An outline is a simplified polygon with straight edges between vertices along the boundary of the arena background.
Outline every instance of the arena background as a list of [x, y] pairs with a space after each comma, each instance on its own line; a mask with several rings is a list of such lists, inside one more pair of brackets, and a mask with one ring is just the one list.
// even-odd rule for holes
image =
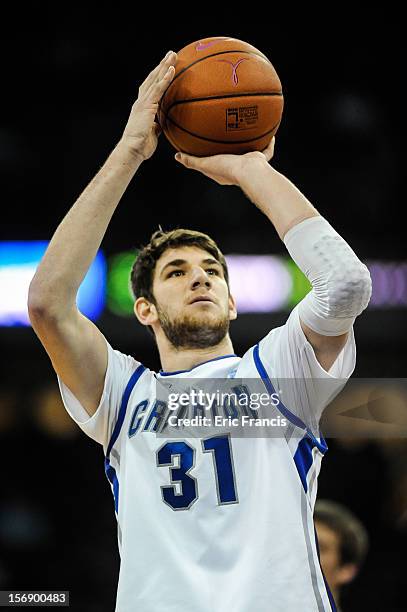
[[[2, 25], [2, 114], [0, 120], [0, 160], [2, 209], [0, 241], [49, 240], [61, 219], [117, 143], [140, 84], [169, 48], [177, 50], [192, 41], [209, 36], [229, 35], [250, 42], [270, 57], [282, 81], [285, 98], [284, 118], [278, 133], [273, 165], [289, 177], [344, 237], [363, 261], [375, 262], [383, 288], [377, 307], [370, 307], [356, 323], [358, 358], [355, 377], [405, 377], [406, 361], [407, 276], [404, 217], [405, 197], [402, 129], [405, 101], [400, 92], [405, 70], [401, 56], [402, 25], [398, 15], [370, 8], [357, 14], [357, 6], [329, 5], [321, 12], [276, 11], [272, 5], [148, 5], [143, 18], [136, 5], [101, 3], [94, 5], [61, 3], [43, 9], [19, 7]], [[102, 449], [72, 424], [62, 409], [52, 368], [43, 348], [29, 326], [0, 327], [2, 354], [0, 398], [0, 437], [2, 456], [0, 507], [0, 589], [69, 589], [72, 610], [112, 611], [119, 567], [112, 495], [104, 474]], [[358, 577], [343, 596], [343, 611], [373, 610], [391, 612], [405, 609], [405, 558], [407, 519], [407, 446], [405, 438], [366, 437], [363, 422], [357, 422], [361, 435], [351, 439], [331, 439], [320, 477], [319, 497], [341, 501], [367, 526], [371, 542], [368, 558]], [[268, 220], [235, 188], [221, 187], [175, 163], [172, 149], [162, 135], [155, 156], [143, 165], [126, 192], [101, 245], [107, 259], [143, 245], [156, 228], [191, 227], [211, 234], [226, 254], [285, 256], [285, 249]], [[106, 306], [97, 323], [114, 347], [134, 356], [152, 368], [159, 369], [158, 355], [148, 334], [130, 317], [119, 316]], [[241, 354], [275, 326], [285, 323], [289, 306], [271, 312], [244, 314], [230, 328], [236, 354]]]

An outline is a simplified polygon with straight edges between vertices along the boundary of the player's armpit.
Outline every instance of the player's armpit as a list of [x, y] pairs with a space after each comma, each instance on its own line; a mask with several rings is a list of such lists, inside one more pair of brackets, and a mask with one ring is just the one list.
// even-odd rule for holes
[[314, 331], [303, 322], [300, 317], [301, 327], [308, 341], [311, 345], [313, 347], [316, 358], [324, 370], [328, 372], [345, 346], [349, 332], [338, 336], [325, 336]]
[[104, 336], [94, 324], [80, 313], [75, 306], [68, 315], [61, 318], [37, 314], [31, 311], [30, 318], [34, 330], [44, 347], [50, 358], [55, 371], [61, 379], [82, 405], [90, 417], [94, 414], [99, 404], [103, 391], [108, 359], [106, 342]]

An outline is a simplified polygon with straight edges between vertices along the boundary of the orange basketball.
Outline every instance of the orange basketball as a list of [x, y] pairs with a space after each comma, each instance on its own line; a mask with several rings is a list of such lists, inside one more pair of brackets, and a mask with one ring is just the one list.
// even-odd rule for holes
[[273, 66], [266, 56], [253, 46], [243, 41], [228, 37], [212, 37], [193, 42], [178, 52], [175, 76], [160, 101], [158, 117], [162, 130], [175, 149], [196, 156], [206, 156], [224, 153], [238, 154], [264, 149], [278, 129], [282, 116], [283, 100], [281, 82]]

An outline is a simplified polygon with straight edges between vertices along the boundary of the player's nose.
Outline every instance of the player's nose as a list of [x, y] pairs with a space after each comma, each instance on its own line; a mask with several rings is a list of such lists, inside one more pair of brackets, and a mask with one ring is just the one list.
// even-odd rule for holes
[[194, 289], [201, 286], [205, 286], [209, 289], [211, 286], [211, 281], [210, 276], [206, 273], [204, 269], [199, 266], [193, 266], [191, 272], [191, 287]]

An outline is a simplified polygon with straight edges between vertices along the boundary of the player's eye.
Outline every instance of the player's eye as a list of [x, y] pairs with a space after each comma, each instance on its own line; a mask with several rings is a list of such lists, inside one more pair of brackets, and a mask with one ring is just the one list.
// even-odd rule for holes
[[177, 269], [172, 271], [168, 274], [167, 278], [176, 277], [183, 275], [185, 273], [181, 270]]
[[211, 268], [206, 270], [207, 274], [214, 275], [219, 275], [219, 271], [218, 270], [214, 268]]

